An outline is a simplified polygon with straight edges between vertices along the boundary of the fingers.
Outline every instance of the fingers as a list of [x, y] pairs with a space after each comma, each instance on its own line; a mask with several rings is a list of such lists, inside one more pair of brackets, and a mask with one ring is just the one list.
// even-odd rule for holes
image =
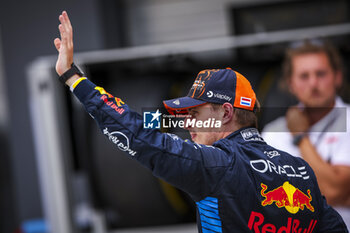
[[69, 28], [67, 25], [67, 23], [65, 17], [61, 14], [59, 17], [59, 21], [62, 23], [59, 25], [62, 25], [63, 29], [68, 32]]
[[62, 41], [58, 38], [57, 37], [54, 41], [54, 44], [58, 52], [60, 50], [61, 42]]
[[67, 29], [72, 31], [72, 26], [70, 20], [66, 11], [64, 11], [63, 10], [62, 15], [66, 23]]
[[73, 32], [72, 28], [68, 15], [66, 11], [63, 11], [61, 15], [59, 17], [59, 21], [62, 23], [59, 25], [59, 29], [61, 34], [62, 43], [67, 44], [67, 46], [72, 47], [73, 45]]
[[69, 34], [67, 35], [72, 36], [72, 30], [73, 32], [72, 28], [71, 23], [69, 19], [68, 15], [66, 11], [63, 11], [61, 15], [60, 14], [59, 19], [64, 28], [64, 30]]
[[56, 38], [54, 41], [54, 44], [59, 53], [58, 58], [56, 64], [56, 71], [59, 75], [63, 74], [66, 70], [68, 70], [73, 62], [73, 55], [74, 51], [73, 46], [73, 35], [72, 28], [67, 12], [63, 11], [61, 15], [59, 15], [59, 19], [60, 23], [58, 27], [60, 35], [60, 38]]
[[60, 23], [59, 28], [61, 38], [61, 42], [65, 45], [67, 44], [68, 38], [67, 39], [68, 35], [65, 30], [64, 26], [61, 24]]

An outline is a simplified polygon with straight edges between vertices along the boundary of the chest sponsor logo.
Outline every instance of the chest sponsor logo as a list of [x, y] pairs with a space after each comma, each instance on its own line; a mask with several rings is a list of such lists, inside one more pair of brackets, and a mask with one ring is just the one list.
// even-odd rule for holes
[[296, 168], [291, 165], [277, 165], [272, 162], [269, 160], [261, 159], [257, 159], [259, 160], [254, 160], [250, 161], [250, 164], [252, 168], [256, 171], [260, 173], [275, 173], [282, 176], [284, 175], [290, 177], [301, 178], [305, 180], [309, 179], [310, 178], [308, 174], [307, 175], [306, 167], [304, 166], [298, 167]]
[[278, 151], [274, 150], [270, 151], [264, 151], [264, 154], [270, 158], [272, 159], [273, 158], [280, 155], [280, 153]]
[[286, 224], [282, 223], [281, 225], [277, 226], [275, 224], [267, 222], [264, 215], [258, 212], [252, 211], [249, 218], [248, 223], [248, 228], [253, 231], [251, 232], [258, 233], [264, 233], [268, 232], [275, 233], [312, 233], [317, 223], [317, 220], [311, 219], [309, 223], [304, 225], [306, 226], [302, 226], [303, 222], [306, 222], [304, 221], [302, 222], [298, 219], [290, 217], [288, 217], [287, 222]]
[[312, 212], [314, 212], [314, 208], [311, 204], [312, 198], [311, 193], [309, 189], [307, 190], [307, 194], [304, 193], [299, 189], [290, 184], [287, 180], [283, 185], [267, 192], [268, 186], [262, 183], [261, 184], [261, 194], [265, 199], [261, 202], [262, 206], [272, 205], [275, 204], [279, 208], [284, 207], [289, 213], [296, 214], [300, 209], [303, 210], [306, 208]]
[[119, 131], [109, 132], [107, 128], [106, 128], [104, 129], [103, 130], [103, 134], [107, 136], [110, 141], [117, 145], [117, 146], [121, 151], [125, 151], [126, 152], [132, 156], [135, 156], [137, 152], [131, 149], [130, 148], [129, 140], [127, 136], [123, 133]]

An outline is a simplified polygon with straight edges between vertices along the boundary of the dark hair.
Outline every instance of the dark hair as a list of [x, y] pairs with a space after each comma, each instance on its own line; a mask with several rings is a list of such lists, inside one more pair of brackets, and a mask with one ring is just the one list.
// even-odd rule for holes
[[333, 70], [343, 72], [343, 65], [341, 57], [337, 49], [328, 42], [324, 42], [320, 40], [312, 39], [314, 40], [308, 40], [297, 42], [293, 44], [287, 49], [282, 67], [283, 71], [283, 76], [286, 81], [291, 77], [292, 73], [292, 59], [296, 56], [305, 54], [316, 53], [324, 53], [328, 58], [330, 64]]
[[256, 98], [255, 107], [255, 111], [253, 112], [245, 109], [237, 108], [233, 108], [235, 109], [234, 113], [236, 118], [237, 123], [242, 127], [253, 127], [258, 128], [258, 119], [256, 113], [258, 113], [260, 110], [260, 104], [258, 100]]

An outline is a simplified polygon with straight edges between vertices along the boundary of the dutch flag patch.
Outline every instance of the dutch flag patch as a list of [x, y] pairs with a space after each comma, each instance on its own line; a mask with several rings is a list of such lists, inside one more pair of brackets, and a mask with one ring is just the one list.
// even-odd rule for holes
[[252, 102], [251, 98], [243, 97], [241, 97], [240, 100], [240, 105], [247, 106], [247, 107], [251, 107], [251, 102]]

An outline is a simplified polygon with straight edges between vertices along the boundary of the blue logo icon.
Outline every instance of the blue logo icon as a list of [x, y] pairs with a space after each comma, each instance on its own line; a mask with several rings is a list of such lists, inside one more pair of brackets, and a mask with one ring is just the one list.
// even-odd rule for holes
[[159, 111], [159, 109], [156, 110], [158, 111], [148, 112], [143, 112], [143, 114], [144, 128], [149, 129], [160, 129], [160, 121], [161, 123], [160, 116], [162, 115]]

